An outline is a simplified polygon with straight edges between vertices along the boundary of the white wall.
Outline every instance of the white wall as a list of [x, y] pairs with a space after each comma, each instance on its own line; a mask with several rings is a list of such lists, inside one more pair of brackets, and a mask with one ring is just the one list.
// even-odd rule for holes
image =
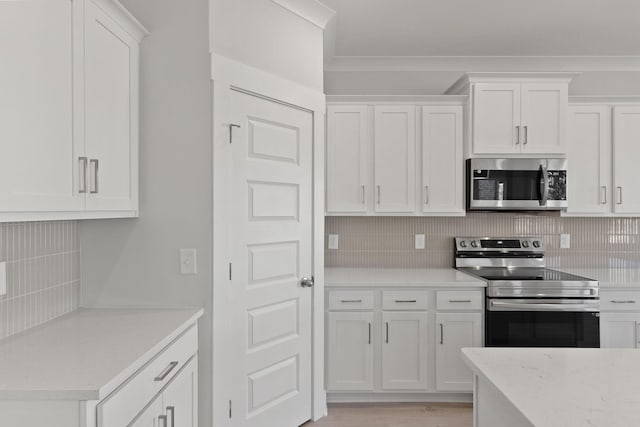
[[[80, 225], [82, 304], [86, 306], [192, 306], [205, 307], [206, 313], [200, 324], [200, 426], [211, 425], [211, 289], [212, 205], [212, 138], [211, 134], [212, 112], [208, 27], [208, 0], [175, 1], [171, 0], [123, 0], [123, 4], [150, 30], [151, 35], [142, 42], [141, 63], [140, 219], [83, 221]], [[198, 276], [178, 275], [178, 251], [180, 247], [198, 249]]]
[[321, 29], [269, 0], [211, 0], [211, 18], [210, 41], [212, 51], [232, 59], [320, 91], [323, 89], [323, 33]]

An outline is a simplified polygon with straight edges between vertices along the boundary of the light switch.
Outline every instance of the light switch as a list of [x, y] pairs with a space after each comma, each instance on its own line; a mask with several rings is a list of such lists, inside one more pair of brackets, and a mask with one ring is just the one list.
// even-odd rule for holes
[[197, 252], [195, 248], [184, 248], [180, 250], [180, 274], [197, 274]]
[[5, 295], [6, 295], [7, 291], [7, 283], [6, 266], [6, 262], [0, 262], [0, 296]]
[[425, 235], [423, 234], [416, 234], [415, 237], [415, 249], [425, 249]]
[[329, 234], [328, 241], [328, 249], [335, 249], [335, 250], [339, 249], [339, 235], [337, 234]]
[[560, 248], [566, 249], [570, 248], [571, 245], [570, 240], [570, 234], [561, 234], [560, 237]]

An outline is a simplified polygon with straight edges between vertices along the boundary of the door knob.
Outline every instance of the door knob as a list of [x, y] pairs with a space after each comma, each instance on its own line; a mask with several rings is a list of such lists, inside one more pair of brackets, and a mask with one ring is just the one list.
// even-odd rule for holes
[[300, 283], [303, 288], [304, 287], [309, 287], [307, 288], [313, 287], [314, 283], [314, 278], [304, 277], [300, 280]]

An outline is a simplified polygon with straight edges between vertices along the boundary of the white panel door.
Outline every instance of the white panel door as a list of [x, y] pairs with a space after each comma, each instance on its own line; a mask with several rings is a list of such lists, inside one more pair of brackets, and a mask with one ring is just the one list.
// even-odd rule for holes
[[464, 213], [464, 166], [462, 154], [463, 111], [461, 106], [424, 106], [422, 112], [422, 150], [423, 154], [422, 165], [423, 169], [422, 174], [422, 212], [427, 213]]
[[576, 214], [607, 214], [610, 210], [612, 193], [611, 181], [611, 110], [608, 106], [571, 106], [569, 110], [568, 131], [568, 156], [569, 160], [568, 169], [568, 194], [569, 206], [567, 210], [567, 215]]
[[531, 83], [521, 85], [521, 116], [520, 123], [522, 132], [520, 145], [523, 153], [542, 154], [561, 154], [566, 153], [566, 122], [568, 103], [568, 84]]
[[192, 359], [188, 363], [176, 377], [172, 379], [170, 384], [163, 393], [163, 408], [161, 413], [167, 417], [168, 421], [167, 427], [197, 427], [198, 413], [197, 397], [198, 385], [198, 376], [197, 365], [198, 361], [197, 356]]
[[614, 212], [625, 214], [640, 214], [640, 191], [638, 191], [638, 182], [640, 182], [640, 169], [637, 162], [640, 157], [640, 107], [636, 106], [628, 107], [614, 107], [613, 124], [614, 189]]
[[478, 313], [436, 313], [436, 390], [441, 391], [473, 391], [473, 377], [472, 372], [463, 361], [461, 355], [461, 349], [465, 347], [482, 347], [482, 315]]
[[327, 316], [328, 321], [327, 340], [327, 389], [331, 391], [341, 390], [364, 391], [373, 391], [374, 384], [373, 357], [374, 353], [373, 344], [373, 312], [329, 312]]
[[640, 313], [608, 313], [602, 312], [600, 315], [600, 339], [602, 348], [638, 348], [640, 345], [640, 333], [639, 329], [640, 323]]
[[473, 154], [490, 154], [519, 153], [521, 144], [520, 113], [521, 113], [520, 84], [506, 83], [502, 84], [494, 83], [476, 83], [473, 90]]
[[326, 176], [327, 186], [326, 201], [328, 213], [363, 213], [367, 211], [367, 202], [373, 194], [370, 184], [370, 147], [368, 111], [367, 106], [329, 106], [327, 114], [327, 147]]
[[311, 417], [311, 289], [301, 287], [301, 277], [312, 275], [312, 119], [311, 113], [232, 90], [231, 95], [231, 122], [241, 127], [233, 130], [232, 185], [234, 221], [230, 226], [232, 246], [232, 289], [235, 335], [233, 352], [236, 363], [233, 367], [234, 388], [232, 401], [234, 426], [277, 427], [299, 426]]
[[421, 390], [427, 388], [427, 312], [397, 312], [385, 311], [382, 316], [383, 320], [382, 341], [382, 389], [387, 390]]
[[78, 2], [69, 0], [33, 0], [29, 1], [0, 1], [0, 56], [2, 63], [0, 70], [0, 209], [4, 212], [19, 211], [74, 211], [84, 209], [84, 198], [77, 195], [78, 185], [74, 172], [82, 152], [81, 132], [74, 131], [73, 111], [74, 105], [73, 69], [75, 55], [79, 55], [80, 49], [76, 50], [73, 41], [72, 22], [77, 13]]
[[374, 182], [375, 212], [394, 213], [411, 212], [415, 211], [415, 106], [376, 106], [374, 116]]
[[85, 74], [86, 154], [89, 159], [88, 174], [89, 193], [86, 204], [88, 210], [136, 210], [136, 204], [134, 168], [138, 168], [135, 143], [135, 132], [132, 117], [137, 114], [133, 101], [133, 94], [137, 89], [137, 78], [132, 71], [136, 69], [138, 44], [127, 32], [92, 1], [87, 1], [85, 13]]

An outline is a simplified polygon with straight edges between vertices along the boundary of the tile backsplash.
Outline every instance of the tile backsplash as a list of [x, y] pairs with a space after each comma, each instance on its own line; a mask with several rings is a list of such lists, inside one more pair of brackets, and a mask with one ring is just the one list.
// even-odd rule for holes
[[[453, 236], [543, 236], [546, 247], [546, 262], [548, 267], [609, 267], [613, 268], [640, 267], [640, 218], [574, 218], [560, 217], [558, 213], [469, 213], [464, 217], [325, 217], [325, 262], [327, 267], [433, 268], [442, 267], [451, 267], [453, 263]], [[329, 234], [339, 234], [339, 250], [329, 250], [326, 245]], [[425, 234], [426, 245], [424, 249], [416, 250], [414, 244], [414, 234]], [[571, 244], [570, 249], [560, 249], [560, 234], [570, 234]]]
[[57, 221], [55, 222], [9, 223], [0, 224], [0, 261], [6, 261], [7, 277], [7, 294], [0, 297], [0, 339], [13, 335], [46, 322], [76, 309], [79, 305], [80, 287], [80, 254], [76, 221]]

